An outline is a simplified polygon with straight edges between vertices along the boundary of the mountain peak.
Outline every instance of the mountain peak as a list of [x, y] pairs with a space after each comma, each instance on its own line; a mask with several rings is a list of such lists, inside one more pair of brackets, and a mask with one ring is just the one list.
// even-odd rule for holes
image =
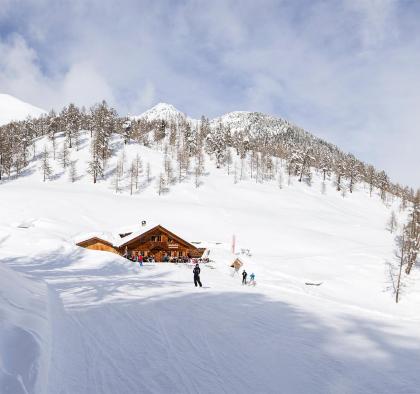
[[158, 120], [166, 120], [175, 118], [179, 116], [184, 118], [187, 116], [172, 105], [167, 103], [160, 102], [154, 106], [150, 109], [144, 112], [141, 115], [133, 117], [136, 119], [145, 119], [149, 121]]

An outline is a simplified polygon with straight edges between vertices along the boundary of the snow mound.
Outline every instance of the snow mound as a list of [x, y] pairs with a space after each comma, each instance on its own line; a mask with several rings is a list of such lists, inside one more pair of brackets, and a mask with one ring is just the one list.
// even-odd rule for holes
[[0, 315], [1, 319], [0, 330], [0, 393], [15, 393], [13, 394], [40, 392], [45, 386], [47, 377], [50, 343], [47, 290], [45, 282], [30, 279], [0, 263]]
[[6, 124], [12, 121], [18, 121], [26, 119], [28, 117], [38, 117], [46, 112], [45, 111], [32, 105], [22, 101], [10, 95], [6, 94], [0, 94], [0, 125]]

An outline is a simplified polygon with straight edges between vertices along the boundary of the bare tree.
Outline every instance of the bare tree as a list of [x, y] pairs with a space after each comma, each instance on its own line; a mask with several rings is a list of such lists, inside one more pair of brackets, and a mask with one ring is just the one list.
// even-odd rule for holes
[[230, 174], [230, 166], [231, 166], [233, 161], [231, 151], [229, 148], [226, 153], [225, 162], [227, 166], [227, 172], [229, 176]]
[[406, 273], [409, 274], [417, 261], [417, 257], [419, 253], [420, 245], [420, 189], [418, 189], [415, 198], [414, 196], [413, 206], [410, 214], [408, 223], [405, 227], [405, 231], [406, 251], [407, 264]]
[[395, 294], [395, 302], [398, 303], [400, 299], [401, 291], [405, 285], [403, 281], [404, 272], [403, 268], [406, 263], [405, 245], [404, 232], [402, 236], [397, 236], [395, 240], [396, 242], [395, 258], [396, 258], [395, 262], [389, 264], [389, 272], [394, 294]]
[[387, 223], [387, 228], [391, 233], [392, 235], [396, 229], [398, 224], [396, 216], [394, 211], [392, 211], [389, 219]]
[[116, 193], [120, 193], [122, 189], [121, 187], [121, 183], [123, 172], [123, 164], [122, 160], [118, 160], [115, 170], [113, 178], [113, 183], [114, 189]]
[[137, 184], [136, 176], [137, 177], [138, 177], [138, 173], [137, 169], [136, 160], [133, 160], [129, 169], [130, 188], [130, 195], [134, 194], [133, 193], [133, 188], [135, 184]]
[[283, 172], [281, 168], [278, 174], [278, 185], [279, 189], [282, 189], [283, 187]]
[[67, 144], [67, 141], [64, 141], [62, 150], [59, 153], [59, 159], [61, 166], [62, 164], [63, 169], [66, 169], [70, 162], [70, 156]]
[[69, 179], [73, 184], [77, 179], [77, 168], [76, 166], [77, 160], [72, 160], [74, 161], [70, 161]]
[[44, 146], [44, 149], [42, 153], [41, 160], [41, 166], [40, 168], [43, 174], [43, 180], [44, 182], [51, 177], [52, 173], [52, 169], [49, 163], [49, 157], [50, 155], [48, 151], [46, 146]]
[[150, 163], [147, 163], [146, 168], [146, 177], [147, 183], [150, 183], [151, 179], [151, 168]]
[[160, 173], [160, 174], [157, 180], [157, 190], [159, 195], [163, 194], [166, 190], [166, 181], [165, 177], [163, 173]]

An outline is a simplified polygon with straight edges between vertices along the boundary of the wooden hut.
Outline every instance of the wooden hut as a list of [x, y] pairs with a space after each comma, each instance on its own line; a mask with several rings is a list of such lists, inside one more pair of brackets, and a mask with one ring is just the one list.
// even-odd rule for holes
[[77, 244], [77, 245], [91, 249], [112, 251], [121, 255], [136, 256], [141, 255], [145, 257], [153, 256], [155, 261], [159, 262], [174, 258], [185, 257], [198, 258], [202, 256], [204, 249], [198, 248], [160, 225], [147, 229], [145, 228], [137, 232], [119, 234], [118, 240], [112, 243], [97, 237], [88, 239]]
[[114, 246], [111, 242], [105, 240], [98, 237], [92, 237], [77, 243], [76, 245], [79, 246], [89, 249], [96, 250], [106, 251], [119, 254], [119, 252]]
[[164, 261], [165, 257], [169, 258], [182, 257], [201, 257], [202, 252], [196, 247], [160, 225], [159, 225], [139, 234], [134, 233], [123, 238], [122, 242], [119, 246], [119, 251], [122, 255], [126, 250], [129, 255], [138, 255], [140, 254], [145, 257], [152, 256], [154, 257], [156, 261]]

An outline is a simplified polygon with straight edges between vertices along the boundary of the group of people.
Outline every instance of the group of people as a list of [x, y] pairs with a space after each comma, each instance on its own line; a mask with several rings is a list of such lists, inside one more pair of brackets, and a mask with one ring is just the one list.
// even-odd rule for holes
[[151, 256], [144, 256], [140, 254], [135, 254], [131, 255], [125, 254], [123, 256], [131, 261], [136, 262], [138, 262], [141, 267], [143, 264], [143, 262], [155, 262], [155, 259], [153, 255]]
[[[162, 262], [176, 263], [190, 263], [195, 264], [209, 261], [209, 259], [196, 258], [192, 258], [188, 256], [171, 257], [168, 255], [164, 255], [162, 258]], [[141, 267], [144, 262], [149, 262], [154, 263], [157, 261], [154, 255], [144, 256], [139, 253], [131, 253], [131, 254], [126, 251], [123, 256], [129, 260], [134, 262], [138, 262]]]
[[242, 273], [242, 285], [247, 285], [247, 284], [251, 286], [251, 285], [255, 286], [256, 282], [255, 281], [255, 274], [253, 273], [250, 274], [250, 278], [249, 282], [247, 282], [247, 278], [248, 274], [245, 269], [244, 269]]
[[[248, 273], [247, 273], [245, 269], [244, 269], [242, 273], [242, 285], [244, 285], [255, 286], [256, 284], [255, 278], [255, 274], [252, 272], [249, 277], [249, 282], [247, 282]], [[198, 263], [197, 262], [193, 270], [194, 279], [194, 283], [195, 287], [200, 286], [198, 287], [202, 287], [202, 285], [200, 277], [201, 270]]]

